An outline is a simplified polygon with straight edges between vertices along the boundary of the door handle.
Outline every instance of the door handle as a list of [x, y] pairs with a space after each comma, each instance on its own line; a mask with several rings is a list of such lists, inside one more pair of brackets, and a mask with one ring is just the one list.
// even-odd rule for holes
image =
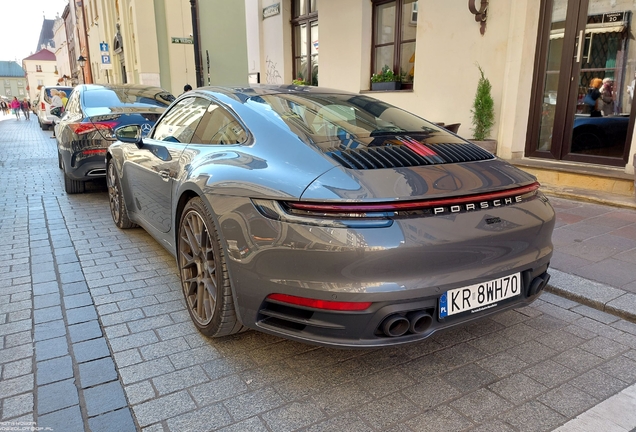
[[578, 46], [576, 58], [576, 63], [580, 63], [583, 48], [584, 42], [584, 30], [580, 30], [578, 38]]
[[169, 171], [165, 170], [159, 171], [159, 175], [164, 181], [168, 181], [170, 179], [170, 175]]

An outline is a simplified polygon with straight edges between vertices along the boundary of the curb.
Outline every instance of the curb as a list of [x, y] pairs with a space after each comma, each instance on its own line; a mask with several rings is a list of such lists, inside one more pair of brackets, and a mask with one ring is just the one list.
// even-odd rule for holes
[[565, 298], [575, 301], [593, 308], [619, 317], [626, 320], [636, 323], [636, 294], [632, 293], [597, 282], [592, 281], [578, 276], [568, 274], [551, 268], [550, 272], [551, 278], [545, 289], [547, 291]]
[[633, 196], [620, 195], [582, 189], [559, 187], [541, 184], [541, 189], [546, 195], [554, 197], [567, 199], [622, 208], [636, 210], [636, 202]]

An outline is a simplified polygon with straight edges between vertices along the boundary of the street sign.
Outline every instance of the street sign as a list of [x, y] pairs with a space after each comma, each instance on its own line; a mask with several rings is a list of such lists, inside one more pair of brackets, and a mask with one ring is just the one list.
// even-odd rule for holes
[[193, 44], [193, 38], [189, 37], [171, 37], [171, 42], [175, 44]]
[[108, 43], [103, 42], [101, 43], [100, 44], [100, 51], [103, 52], [107, 52], [109, 51], [109, 47]]
[[101, 69], [112, 69], [111, 58], [109, 54], [102, 54], [101, 57]]

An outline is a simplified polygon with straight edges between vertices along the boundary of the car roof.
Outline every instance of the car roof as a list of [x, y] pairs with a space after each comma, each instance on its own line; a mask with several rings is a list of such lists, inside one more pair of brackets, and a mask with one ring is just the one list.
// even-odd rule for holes
[[100, 90], [104, 90], [104, 89], [117, 91], [118, 90], [151, 90], [155, 91], [168, 92], [160, 87], [148, 85], [136, 84], [82, 84], [79, 86], [83, 86], [83, 91]]
[[322, 87], [307, 86], [287, 85], [252, 84], [247, 86], [217, 86], [201, 87], [192, 91], [195, 93], [218, 93], [244, 101], [249, 98], [257, 96], [280, 94], [295, 94], [299, 95], [314, 94], [335, 94], [354, 95], [356, 94], [340, 90]]

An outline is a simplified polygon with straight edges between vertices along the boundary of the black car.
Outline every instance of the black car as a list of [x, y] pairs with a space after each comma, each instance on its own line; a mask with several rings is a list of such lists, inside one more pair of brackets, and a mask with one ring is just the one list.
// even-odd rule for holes
[[160, 116], [175, 98], [172, 94], [158, 87], [139, 85], [100, 85], [89, 84], [76, 86], [70, 95], [64, 113], [55, 128], [58, 150], [59, 168], [64, 170], [65, 189], [68, 194], [81, 193], [85, 191], [85, 181], [106, 176], [105, 156], [108, 146], [116, 140], [114, 131], [119, 127], [131, 124], [139, 125], [144, 135], [148, 133]]

